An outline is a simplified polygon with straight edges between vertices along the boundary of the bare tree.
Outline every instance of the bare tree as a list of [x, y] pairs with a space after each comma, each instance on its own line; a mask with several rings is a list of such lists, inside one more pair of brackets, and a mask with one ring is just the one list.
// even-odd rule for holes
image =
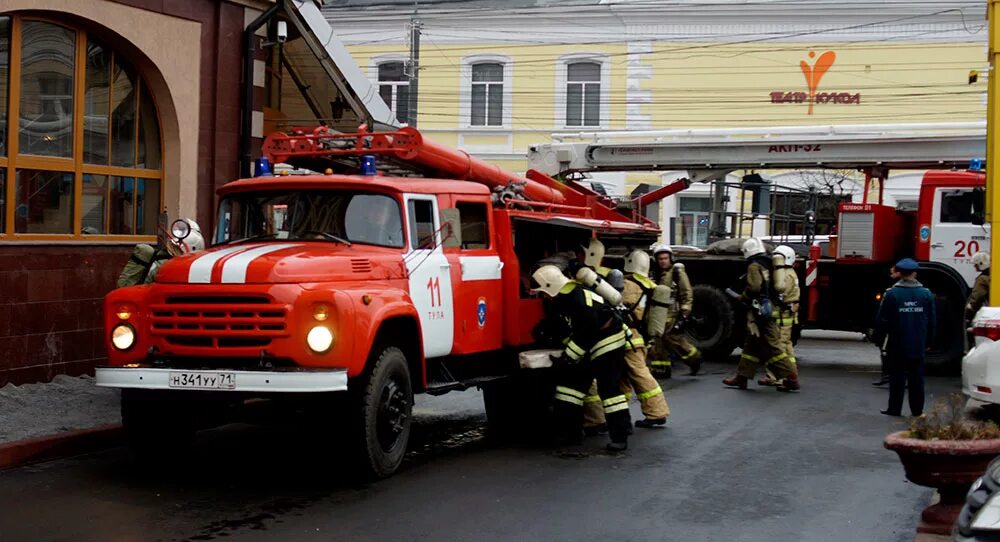
[[799, 178], [792, 184], [797, 188], [808, 190], [814, 189], [821, 194], [836, 196], [841, 199], [852, 195], [861, 188], [859, 173], [849, 169], [818, 169], [800, 171]]
[[859, 182], [859, 175], [856, 171], [848, 169], [819, 169], [799, 171], [798, 177], [787, 185], [795, 189], [815, 192], [815, 199], [808, 195], [792, 196], [787, 208], [793, 213], [798, 214], [813, 210], [816, 221], [816, 232], [822, 234], [829, 233], [836, 221], [836, 211], [840, 202], [849, 202], [854, 194], [861, 190], [863, 184]]

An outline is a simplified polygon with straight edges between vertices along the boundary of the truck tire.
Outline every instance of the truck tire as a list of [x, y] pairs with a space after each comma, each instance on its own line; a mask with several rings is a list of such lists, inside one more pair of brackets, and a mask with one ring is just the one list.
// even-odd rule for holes
[[551, 371], [543, 369], [537, 370], [524, 370], [512, 376], [484, 384], [482, 388], [489, 436], [496, 440], [530, 442], [537, 441], [544, 437], [548, 429], [551, 418], [550, 408], [554, 390]]
[[724, 359], [728, 358], [737, 345], [735, 326], [735, 314], [726, 295], [719, 289], [710, 285], [701, 284], [693, 287], [692, 322], [688, 329], [688, 333], [705, 358]]
[[925, 358], [925, 365], [929, 373], [953, 375], [960, 373], [961, 363], [965, 345], [964, 317], [962, 311], [965, 304], [956, 304], [954, 299], [935, 293], [937, 327], [935, 331], [935, 339], [931, 344]]
[[134, 455], [140, 460], [159, 460], [174, 457], [191, 445], [197, 430], [196, 416], [199, 409], [196, 401], [184, 400], [190, 398], [182, 392], [165, 393], [157, 390], [123, 389], [121, 397], [121, 410], [122, 422], [127, 441]]
[[407, 449], [412, 419], [413, 396], [409, 370], [405, 355], [401, 349], [392, 346], [382, 348], [375, 359], [371, 372], [363, 378], [354, 393], [354, 422], [358, 461], [363, 474], [369, 478], [384, 478], [393, 474], [401, 464]]

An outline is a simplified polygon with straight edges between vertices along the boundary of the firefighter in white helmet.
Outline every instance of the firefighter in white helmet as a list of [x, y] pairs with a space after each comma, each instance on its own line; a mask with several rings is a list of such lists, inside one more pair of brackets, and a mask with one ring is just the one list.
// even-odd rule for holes
[[[625, 359], [626, 367], [621, 389], [627, 395], [634, 393], [640, 404], [645, 419], [636, 421], [636, 427], [651, 428], [664, 425], [670, 412], [661, 387], [651, 373], [646, 364], [646, 343], [641, 332], [644, 314], [649, 297], [656, 285], [648, 276], [650, 265], [650, 255], [642, 250], [634, 250], [627, 255], [624, 263], [625, 280], [622, 296], [624, 305], [632, 319], [631, 336], [626, 346]], [[597, 403], [585, 401], [585, 426], [598, 427], [603, 423], [603, 415]]]
[[689, 366], [690, 374], [697, 374], [701, 365], [701, 353], [693, 344], [683, 328], [691, 314], [693, 306], [693, 289], [684, 265], [673, 261], [673, 250], [667, 243], [654, 246], [653, 256], [658, 272], [657, 283], [670, 289], [670, 298], [668, 302], [668, 314], [664, 333], [658, 337], [652, 337], [654, 344], [650, 365], [656, 375], [670, 378], [672, 371], [672, 358], [678, 359]]
[[746, 337], [737, 374], [723, 381], [724, 385], [741, 389], [747, 389], [748, 381], [752, 379], [761, 365], [767, 366], [781, 383], [776, 387], [780, 391], [797, 391], [799, 387], [798, 374], [795, 365], [789, 360], [782, 343], [778, 321], [780, 314], [773, 301], [772, 262], [762, 241], [756, 238], [750, 238], [742, 244], [742, 253], [748, 264], [746, 279], [746, 286], [740, 298], [748, 305]]
[[152, 283], [162, 263], [174, 256], [200, 251], [206, 248], [205, 240], [196, 221], [192, 219], [178, 219], [172, 225], [169, 232], [160, 227], [159, 243], [156, 247], [142, 243], [136, 245], [130, 258], [121, 272], [117, 281], [117, 287], [125, 287], [141, 284]]
[[569, 279], [555, 265], [544, 265], [531, 276], [538, 286], [531, 292], [542, 292], [553, 301], [555, 312], [570, 321], [570, 335], [565, 342], [565, 348], [561, 356], [553, 360], [558, 372], [555, 399], [554, 415], [564, 441], [577, 442], [582, 434], [582, 408], [590, 386], [596, 376], [598, 388], [611, 442], [608, 446], [608, 451], [619, 452], [627, 449], [627, 439], [631, 426], [627, 396], [619, 389], [623, 373], [627, 331], [612, 313], [612, 308], [601, 296]]
[[977, 277], [967, 302], [965, 312], [967, 320], [971, 320], [981, 307], [989, 305], [990, 271], [990, 254], [987, 252], [976, 252], [972, 257], [972, 263], [975, 269], [980, 273]]
[[[621, 271], [603, 266], [606, 249], [602, 241], [596, 238], [591, 238], [587, 246], [582, 247], [582, 265], [575, 274], [575, 281], [600, 295], [611, 307], [621, 307], [622, 299], [622, 292], [625, 286], [624, 276]], [[602, 401], [596, 380], [594, 379], [584, 400], [584, 414], [583, 423], [584, 433], [589, 436], [594, 436], [607, 430], [607, 426], [601, 405]]]
[[[796, 256], [794, 249], [786, 245], [780, 245], [774, 249], [772, 256], [773, 280], [773, 289], [777, 296], [775, 309], [778, 314], [778, 323], [780, 340], [784, 351], [790, 364], [797, 365], [792, 338], [794, 326], [798, 323], [798, 312], [800, 296], [799, 279], [793, 268]], [[781, 385], [780, 380], [776, 378], [769, 367], [765, 367], [766, 376], [757, 383], [761, 385]]]

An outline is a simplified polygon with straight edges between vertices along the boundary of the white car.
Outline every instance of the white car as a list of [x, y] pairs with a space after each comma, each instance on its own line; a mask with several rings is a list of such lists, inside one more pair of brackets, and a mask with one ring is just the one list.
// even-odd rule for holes
[[983, 307], [975, 316], [972, 323], [972, 332], [975, 342], [972, 349], [965, 356], [962, 363], [962, 379], [963, 393], [972, 399], [994, 404], [1000, 404], [1000, 307]]

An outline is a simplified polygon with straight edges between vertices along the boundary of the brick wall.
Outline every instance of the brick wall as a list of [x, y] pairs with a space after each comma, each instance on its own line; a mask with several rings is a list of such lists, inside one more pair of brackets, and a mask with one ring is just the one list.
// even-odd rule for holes
[[64, 246], [0, 246], [0, 385], [50, 380], [57, 374], [79, 375], [92, 372], [93, 366], [105, 357], [102, 335], [102, 297], [114, 287], [117, 276], [131, 252], [131, 247], [111, 246], [70, 247]]
[[[0, 242], [0, 385], [51, 380], [55, 375], [92, 373], [93, 367], [105, 357], [101, 326], [103, 296], [114, 287], [118, 274], [131, 253], [131, 246], [73, 246], [13, 245]], [[240, 98], [242, 71], [241, 39], [246, 9], [240, 5], [218, 0], [111, 0], [121, 4], [195, 21], [201, 23], [200, 103], [176, 106], [198, 108], [199, 128], [198, 179], [181, 179], [181, 182], [197, 183], [197, 218], [205, 230], [210, 232], [215, 208], [215, 189], [237, 177]]]

